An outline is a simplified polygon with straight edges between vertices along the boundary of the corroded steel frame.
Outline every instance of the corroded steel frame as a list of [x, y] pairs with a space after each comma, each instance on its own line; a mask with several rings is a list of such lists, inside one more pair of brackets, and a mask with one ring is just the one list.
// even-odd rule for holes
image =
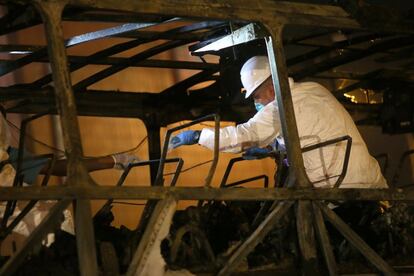
[[[368, 189], [318, 190], [312, 188], [305, 172], [287, 76], [287, 70], [283, 50], [282, 34], [284, 26], [290, 24], [355, 29], [365, 29], [361, 24], [340, 7], [271, 1], [272, 0], [252, 1], [229, 0], [225, 1], [185, 0], [123, 1], [121, 6], [117, 0], [43, 0], [23, 1], [19, 3], [34, 4], [42, 15], [47, 34], [49, 59], [52, 67], [57, 112], [60, 116], [68, 165], [67, 185], [60, 187], [31, 187], [1, 188], [0, 199], [5, 200], [32, 199], [58, 199], [62, 200], [45, 220], [31, 236], [31, 240], [39, 240], [39, 236], [46, 232], [55, 216], [70, 199], [74, 200], [75, 206], [76, 230], [80, 270], [82, 275], [98, 275], [90, 203], [91, 199], [119, 198], [157, 200], [183, 199], [224, 200], [284, 200], [270, 214], [242, 246], [230, 258], [218, 275], [226, 275], [230, 274], [237, 264], [265, 235], [270, 229], [273, 222], [283, 215], [286, 210], [292, 205], [292, 201], [298, 201], [296, 214], [298, 226], [305, 230], [298, 233], [304, 264], [304, 273], [311, 275], [316, 268], [316, 253], [312, 215], [313, 207], [316, 220], [316, 228], [319, 240], [326, 240], [321, 211], [331, 222], [338, 220], [322, 205], [311, 201], [334, 199], [339, 200], [414, 200], [414, 192], [410, 190], [393, 189], [387, 190]], [[283, 132], [287, 143], [287, 150], [297, 188], [293, 189], [281, 188], [276, 190], [270, 189], [235, 189], [158, 187], [111, 187], [99, 186], [90, 178], [82, 161], [83, 154], [77, 120], [77, 109], [70, 79], [61, 23], [62, 12], [66, 5], [70, 5], [107, 10], [115, 10], [133, 12], [139, 14], [162, 15], [197, 18], [211, 18], [223, 20], [237, 20], [249, 22], [261, 22], [270, 33], [267, 42], [272, 74], [280, 112]], [[414, 31], [409, 27], [396, 24], [385, 24], [368, 27], [375, 30], [410, 32]], [[368, 256], [384, 274], [391, 275], [395, 272], [375, 256], [369, 250], [364, 255]], [[336, 270], [329, 246], [323, 246], [324, 254], [331, 275], [336, 275]], [[2, 269], [1, 274], [13, 272], [21, 258], [18, 254]], [[109, 74], [116, 72], [124, 64], [76, 86], [80, 89]], [[344, 231], [349, 239], [357, 240], [357, 236], [338, 221], [335, 225]], [[135, 256], [140, 256], [149, 240], [143, 239]], [[157, 213], [153, 213], [152, 224], [157, 222]], [[145, 260], [137, 258], [134, 263], [140, 263]], [[152, 229], [148, 228], [145, 232], [150, 233]]]

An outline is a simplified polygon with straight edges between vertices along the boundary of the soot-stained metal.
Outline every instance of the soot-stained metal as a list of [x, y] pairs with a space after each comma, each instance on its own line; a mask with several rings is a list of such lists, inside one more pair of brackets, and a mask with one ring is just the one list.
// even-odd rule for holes
[[[29, 237], [24, 247], [10, 258], [4, 259], [0, 274], [28, 273], [27, 265], [43, 263], [45, 271], [69, 271], [63, 266], [48, 266], [40, 256], [26, 260], [48, 232], [57, 232], [55, 247], [42, 249], [45, 255], [57, 256], [63, 244], [75, 241], [56, 230], [62, 210], [72, 201], [75, 208], [76, 249], [67, 246], [72, 274], [97, 275], [103, 270], [131, 275], [145, 268], [149, 250], [160, 236], [162, 222], [177, 200], [199, 200], [200, 204], [174, 217], [170, 238], [162, 242], [163, 253], [170, 268], [181, 266], [194, 272], [230, 275], [247, 259], [248, 263], [245, 273], [264, 264], [269, 271], [283, 270], [310, 276], [316, 273], [336, 275], [346, 272], [342, 260], [354, 261], [350, 244], [369, 261], [358, 272], [379, 272], [385, 275], [396, 275], [403, 268], [385, 260], [398, 249], [411, 253], [413, 248], [403, 247], [404, 241], [395, 235], [397, 228], [409, 232], [413, 214], [411, 204], [414, 199], [413, 186], [379, 189], [334, 189], [314, 191], [305, 173], [287, 76], [291, 75], [297, 79], [339, 79], [358, 80], [347, 87], [341, 87], [333, 93], [350, 111], [355, 110], [368, 114], [365, 123], [387, 126], [390, 132], [409, 132], [414, 130], [414, 116], [401, 128], [391, 124], [396, 117], [389, 113], [381, 114], [381, 107], [352, 102], [344, 93], [359, 87], [376, 90], [380, 79], [386, 87], [387, 100], [398, 98], [394, 87], [406, 86], [406, 91], [413, 87], [413, 56], [409, 54], [414, 42], [414, 22], [408, 15], [392, 13], [386, 8], [367, 4], [362, 1], [324, 1], [329, 3], [320, 4], [292, 1], [255, 1], [158, 0], [154, 1], [26, 0], [14, 1], [0, 0], [3, 10], [1, 35], [8, 35], [44, 23], [47, 46], [12, 44], [0, 45], [0, 52], [18, 57], [0, 61], [0, 76], [12, 73], [26, 65], [36, 62], [49, 63], [53, 71], [32, 82], [0, 87], [0, 103], [18, 103], [8, 107], [6, 113], [37, 114], [59, 114], [69, 173], [64, 186], [1, 187], [0, 199], [8, 202], [1, 229], [2, 239], [11, 231], [7, 220], [16, 200], [31, 200], [28, 209], [37, 200], [49, 199], [58, 201], [44, 220]], [[243, 122], [254, 110], [242, 103], [240, 95], [241, 84], [235, 81], [241, 64], [252, 54], [268, 53], [285, 138], [290, 166], [287, 187], [246, 189], [222, 185], [218, 189], [210, 186], [217, 160], [218, 142], [216, 138], [215, 158], [204, 187], [163, 187], [162, 172], [167, 148], [160, 145], [160, 127], [184, 120], [197, 121], [200, 117], [215, 114], [216, 127], [220, 120]], [[151, 185], [144, 187], [103, 186], [91, 179], [82, 160], [83, 154], [77, 116], [138, 118], [144, 122], [148, 133], [150, 160], [142, 162], [150, 167]], [[199, 72], [158, 93], [114, 91], [100, 91], [89, 87], [129, 67], [187, 69]], [[396, 207], [385, 210], [375, 207], [375, 216], [361, 216], [361, 221], [380, 225], [378, 232], [389, 234], [389, 240], [380, 242], [383, 248], [371, 248], [376, 244], [362, 239], [364, 232], [349, 226], [326, 206], [327, 200], [397, 201]], [[147, 199], [140, 225], [134, 230], [112, 228], [111, 204], [118, 199]], [[236, 247], [233, 239], [215, 241], [210, 226], [218, 224], [212, 215], [218, 212], [234, 217], [243, 214], [244, 221], [237, 221], [238, 242]], [[64, 40], [61, 21], [94, 21], [115, 23], [119, 26], [81, 34]], [[87, 56], [67, 55], [66, 48], [104, 38], [128, 38], [126, 42], [119, 42]], [[156, 55], [189, 44], [189, 51], [201, 58], [200, 62], [152, 59]], [[70, 73], [89, 65], [109, 66], [74, 84], [70, 82]], [[362, 62], [371, 57], [377, 62], [367, 73], [341, 71], [342, 66]], [[112, 57], [121, 52], [159, 41], [163, 42], [126, 58]], [[105, 199], [109, 202], [92, 218], [90, 203], [91, 199]], [[192, 86], [207, 81], [214, 82], [199, 93], [187, 93]], [[256, 211], [252, 217], [251, 211], [236, 204], [241, 201], [252, 201]], [[220, 63], [208, 63], [202, 58], [205, 53], [218, 55]], [[296, 233], [286, 247], [279, 247], [292, 229]], [[188, 22], [184, 26], [156, 29], [173, 22]], [[283, 268], [282, 256], [293, 257], [296, 261]], [[187, 263], [183, 261], [189, 252], [198, 253]], [[181, 171], [182, 163], [178, 164], [174, 180]], [[117, 262], [101, 262], [117, 256]], [[51, 263], [59, 263], [59, 259], [48, 258]], [[395, 101], [384, 102], [390, 109]], [[232, 231], [222, 233], [231, 237]], [[405, 241], [412, 241], [408, 233]], [[14, 183], [19, 183], [18, 172]], [[207, 257], [207, 263], [202, 261], [202, 256]], [[149, 26], [154, 28], [150, 31], [144, 30]], [[216, 46], [225, 42], [224, 48]], [[288, 217], [290, 223], [282, 223]]]

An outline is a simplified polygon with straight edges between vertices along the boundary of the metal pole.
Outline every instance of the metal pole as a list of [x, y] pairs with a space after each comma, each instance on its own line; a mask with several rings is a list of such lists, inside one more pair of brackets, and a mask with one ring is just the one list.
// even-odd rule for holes
[[[288, 75], [283, 46], [282, 34], [284, 25], [275, 23], [274, 21], [267, 25], [268, 29], [271, 34], [271, 37], [266, 38], [266, 43], [273, 83], [276, 99], [275, 104], [279, 112], [282, 131], [286, 146], [290, 165], [290, 177], [296, 179], [296, 186], [301, 187], [312, 187], [305, 171], [299, 137], [294, 110], [291, 92], [289, 86]], [[318, 266], [314, 231], [312, 223], [311, 202], [302, 200], [298, 202], [296, 217], [297, 221], [299, 246], [301, 250], [303, 265], [303, 273], [306, 275], [312, 275], [318, 270]]]
[[[60, 1], [36, 0], [35, 4], [42, 16], [44, 22], [47, 41], [49, 58], [53, 77], [57, 107], [61, 122], [62, 127], [64, 144], [68, 162], [67, 172], [68, 176], [67, 182], [72, 186], [88, 186], [93, 183], [88, 174], [82, 159], [83, 154], [81, 144], [80, 134], [77, 116], [75, 99], [73, 93], [68, 66], [61, 19], [62, 12], [66, 4], [66, 1]], [[75, 209], [75, 222], [78, 256], [81, 275], [98, 275], [98, 270], [90, 202], [89, 200], [77, 199]]]

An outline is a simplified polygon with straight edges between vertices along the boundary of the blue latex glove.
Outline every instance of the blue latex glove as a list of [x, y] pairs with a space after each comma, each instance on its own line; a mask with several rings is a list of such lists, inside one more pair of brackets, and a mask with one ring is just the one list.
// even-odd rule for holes
[[176, 136], [175, 136], [170, 140], [170, 144], [169, 147], [173, 149], [183, 145], [192, 145], [198, 143], [199, 138], [200, 134], [200, 131], [188, 130], [180, 133]]
[[252, 147], [253, 148], [249, 148], [242, 154], [243, 159], [247, 160], [251, 160], [260, 159], [268, 157], [271, 150], [266, 148]]

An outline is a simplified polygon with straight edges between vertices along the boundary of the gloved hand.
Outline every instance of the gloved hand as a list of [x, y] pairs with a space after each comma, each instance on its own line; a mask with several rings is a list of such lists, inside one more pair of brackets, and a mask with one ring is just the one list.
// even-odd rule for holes
[[192, 145], [198, 143], [201, 131], [188, 130], [180, 133], [172, 138], [171, 138], [169, 146], [169, 148], [173, 148], [174, 149], [180, 146], [185, 145]]
[[243, 159], [248, 160], [262, 159], [268, 157], [270, 152], [271, 152], [271, 149], [266, 148], [252, 147], [253, 148], [248, 148], [242, 155]]
[[120, 153], [116, 154], [113, 154], [112, 157], [114, 160], [114, 168], [121, 170], [124, 170], [132, 163], [139, 161], [139, 158], [135, 156], [128, 153]]

